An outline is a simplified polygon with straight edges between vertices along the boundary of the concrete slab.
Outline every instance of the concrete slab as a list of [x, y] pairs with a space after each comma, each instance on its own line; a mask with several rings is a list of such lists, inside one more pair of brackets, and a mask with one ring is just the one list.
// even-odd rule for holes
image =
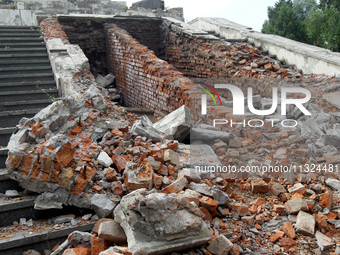
[[340, 108], [340, 92], [333, 92], [335, 93], [331, 93], [324, 95], [323, 94], [323, 98], [332, 105], [338, 108], [339, 110]]

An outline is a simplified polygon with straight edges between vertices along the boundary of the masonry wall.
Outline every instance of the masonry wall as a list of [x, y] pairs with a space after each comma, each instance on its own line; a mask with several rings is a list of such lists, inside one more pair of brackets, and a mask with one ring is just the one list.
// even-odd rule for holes
[[65, 16], [60, 16], [58, 19], [72, 44], [77, 44], [81, 47], [91, 63], [91, 70], [95, 75], [99, 73], [102, 74], [107, 74], [108, 70], [108, 66], [106, 56], [106, 37], [104, 29], [104, 24], [107, 22], [112, 22], [125, 29], [142, 44], [146, 45], [149, 49], [153, 50], [157, 55], [161, 47], [159, 29], [160, 21], [159, 19], [145, 18], [133, 18], [129, 19], [125, 18], [102, 18], [72, 18]]
[[127, 106], [151, 109], [155, 111], [156, 115], [163, 116], [183, 105], [190, 105], [189, 96], [190, 86], [194, 85], [192, 81], [186, 77], [172, 66], [163, 60], [159, 59], [153, 52], [133, 38], [124, 30], [111, 23], [106, 26], [109, 66], [109, 71], [114, 73], [116, 77], [116, 86], [121, 89], [124, 98], [124, 102]]

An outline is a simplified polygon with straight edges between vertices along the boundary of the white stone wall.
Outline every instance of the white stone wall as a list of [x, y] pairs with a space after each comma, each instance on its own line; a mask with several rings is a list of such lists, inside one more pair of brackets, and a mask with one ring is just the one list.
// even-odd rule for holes
[[4, 25], [13, 26], [13, 25], [18, 26], [31, 26], [36, 25], [35, 18], [35, 12], [30, 10], [16, 10], [4, 9], [0, 9], [0, 25]]
[[197, 18], [188, 23], [198, 28], [209, 32], [213, 32], [226, 39], [246, 40], [250, 43], [254, 43], [256, 47], [269, 52], [270, 55], [275, 55], [280, 60], [284, 59], [287, 64], [294, 65], [305, 74], [313, 73], [314, 74], [325, 74], [329, 75], [335, 73], [340, 74], [340, 53], [330, 51], [326, 49], [302, 43], [279, 36], [275, 35], [262, 34], [262, 33], [254, 31], [250, 28], [227, 20], [222, 18]]

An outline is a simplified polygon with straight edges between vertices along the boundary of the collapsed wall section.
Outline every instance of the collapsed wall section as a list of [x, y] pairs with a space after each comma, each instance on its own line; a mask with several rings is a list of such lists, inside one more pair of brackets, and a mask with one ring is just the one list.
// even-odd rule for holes
[[164, 54], [163, 59], [169, 62], [186, 76], [196, 78], [262, 78], [289, 78], [300, 75], [296, 71], [290, 68], [286, 69], [281, 67], [279, 62], [263, 55], [259, 49], [249, 44], [236, 42], [232, 44], [198, 29], [196, 29], [189, 25], [184, 23], [173, 23], [163, 22], [161, 29], [163, 38]]
[[108, 74], [108, 65], [106, 55], [106, 37], [104, 29], [104, 24], [107, 22], [113, 22], [127, 31], [142, 44], [146, 46], [157, 54], [159, 53], [161, 47], [159, 30], [160, 20], [159, 18], [149, 18], [137, 17], [133, 18], [127, 17], [114, 17], [112, 18], [96, 16], [82, 16], [78, 17], [65, 15], [60, 15], [58, 19], [72, 44], [78, 44], [83, 50], [90, 62], [93, 74]]
[[105, 25], [107, 35], [107, 39], [109, 67], [109, 71], [115, 74], [117, 87], [121, 90], [124, 97], [124, 102], [127, 106], [134, 107], [151, 109], [155, 111], [156, 115], [163, 116], [183, 105], [190, 105], [189, 98], [189, 94], [190, 86], [194, 84], [191, 80], [185, 77], [175, 68], [163, 60], [159, 59], [153, 52], [133, 38], [124, 29], [112, 24]]

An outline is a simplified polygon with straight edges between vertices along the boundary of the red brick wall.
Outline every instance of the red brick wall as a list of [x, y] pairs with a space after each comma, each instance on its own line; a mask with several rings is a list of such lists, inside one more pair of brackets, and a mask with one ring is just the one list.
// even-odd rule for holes
[[117, 87], [121, 90], [124, 97], [124, 101], [127, 106], [132, 107], [147, 108], [155, 111], [156, 115], [163, 116], [176, 109], [184, 104], [189, 105], [189, 94], [190, 86], [194, 84], [191, 80], [185, 77], [171, 65], [157, 57], [154, 52], [142, 45], [135, 39], [130, 36], [125, 30], [120, 28], [112, 24], [106, 25], [107, 41], [107, 54], [109, 65], [109, 71], [115, 74]]
[[162, 46], [160, 36], [160, 32], [159, 28], [161, 21], [160, 19], [144, 18], [140, 17], [132, 18], [127, 17], [121, 18], [117, 17], [105, 19], [95, 18], [88, 19], [88, 18], [59, 17], [59, 21], [67, 35], [70, 41], [70, 43], [79, 45], [89, 60], [91, 66], [91, 70], [94, 75], [101, 74], [108, 74], [108, 66], [106, 56], [106, 47], [104, 25], [106, 22], [113, 23], [122, 28], [127, 30], [130, 34], [142, 44], [146, 46], [157, 54]]
[[69, 43], [68, 38], [62, 27], [58, 21], [57, 19], [51, 18], [46, 18], [40, 22], [41, 31], [42, 31], [44, 39], [45, 38], [60, 38], [63, 42], [64, 43], [68, 44]]

